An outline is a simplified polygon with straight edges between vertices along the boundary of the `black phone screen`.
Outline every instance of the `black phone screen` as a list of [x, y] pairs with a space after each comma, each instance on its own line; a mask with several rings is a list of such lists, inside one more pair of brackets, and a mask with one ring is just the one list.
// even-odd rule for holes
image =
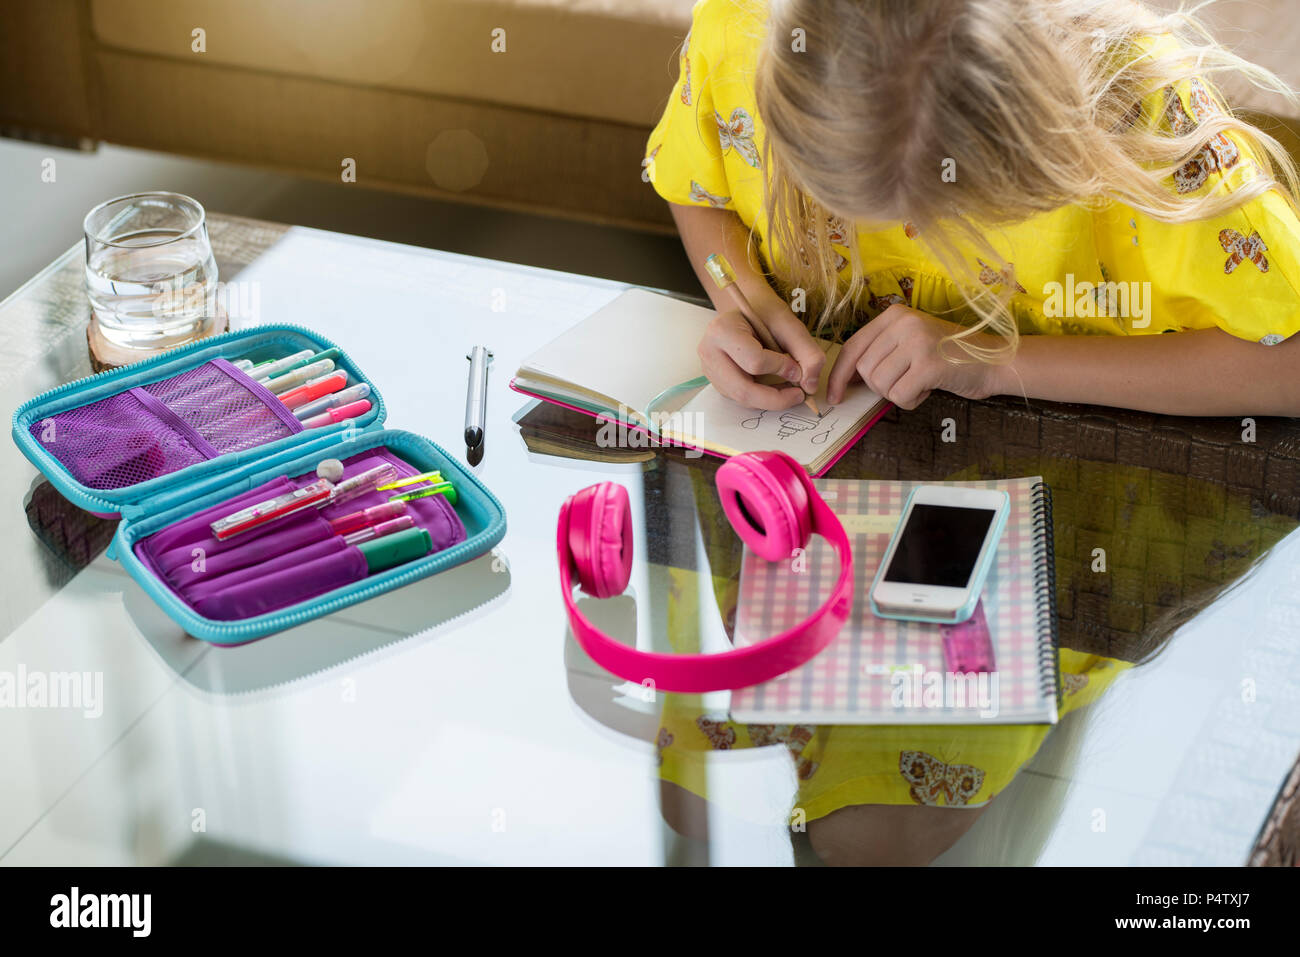
[[917, 504], [912, 508], [884, 577], [885, 581], [921, 585], [963, 588], [968, 584], [990, 525], [997, 514], [993, 509]]

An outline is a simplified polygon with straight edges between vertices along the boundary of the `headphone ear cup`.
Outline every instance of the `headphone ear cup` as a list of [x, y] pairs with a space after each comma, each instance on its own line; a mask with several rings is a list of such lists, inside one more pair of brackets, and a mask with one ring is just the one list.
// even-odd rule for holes
[[580, 586], [584, 592], [596, 598], [612, 597], [625, 591], [630, 580], [633, 556], [633, 540], [630, 503], [626, 489], [617, 483], [602, 482], [579, 491], [572, 497], [569, 508], [568, 546]]
[[810, 491], [800, 466], [789, 456], [779, 452], [755, 452], [733, 456], [718, 469], [716, 483], [724, 510], [733, 528], [750, 549], [769, 562], [788, 559], [796, 548], [805, 548], [811, 536], [812, 522]]

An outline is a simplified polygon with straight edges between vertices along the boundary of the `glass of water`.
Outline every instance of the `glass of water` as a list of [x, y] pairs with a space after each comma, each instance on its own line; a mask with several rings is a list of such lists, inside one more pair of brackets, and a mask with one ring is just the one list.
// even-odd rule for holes
[[217, 269], [207, 232], [204, 208], [194, 199], [172, 192], [146, 192], [114, 198], [92, 209], [84, 220], [87, 289], [93, 316], [104, 339], [126, 348], [167, 348], [204, 335], [213, 326], [217, 305]]

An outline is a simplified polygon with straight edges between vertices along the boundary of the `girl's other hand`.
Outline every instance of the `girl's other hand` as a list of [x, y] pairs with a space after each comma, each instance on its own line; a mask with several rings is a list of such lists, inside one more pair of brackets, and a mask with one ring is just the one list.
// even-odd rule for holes
[[[790, 408], [804, 401], [805, 393], [798, 383], [811, 381], [814, 390], [825, 356], [806, 330], [791, 313], [787, 324], [781, 317], [764, 317], [774, 337], [791, 355], [765, 349], [740, 310], [719, 311], [707, 327], [697, 349], [705, 374], [721, 394], [750, 408], [778, 411]], [[786, 387], [765, 385], [755, 381], [757, 376], [776, 375], [793, 384]], [[795, 358], [803, 356], [803, 364]]]
[[[937, 388], [972, 399], [983, 399], [1002, 392], [996, 377], [1002, 367], [983, 362], [950, 363], [940, 351], [940, 342], [963, 329], [959, 326], [896, 303], [874, 318], [845, 342], [828, 379], [828, 402], [835, 404], [842, 400], [845, 389], [856, 373], [875, 392], [904, 409], [914, 409]], [[959, 350], [958, 346], [949, 343], [944, 349]], [[994, 337], [987, 336], [990, 346]]]

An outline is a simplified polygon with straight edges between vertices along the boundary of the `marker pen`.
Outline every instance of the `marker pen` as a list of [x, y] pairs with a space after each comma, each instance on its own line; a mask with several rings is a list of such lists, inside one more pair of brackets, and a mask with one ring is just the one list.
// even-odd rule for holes
[[432, 539], [429, 532], [422, 528], [412, 528], [353, 546], [361, 552], [366, 561], [368, 573], [373, 574], [424, 556], [432, 549]]
[[329, 503], [333, 505], [350, 500], [368, 492], [374, 491], [376, 487], [398, 476], [397, 467], [388, 461], [380, 465], [339, 482], [335, 487]]
[[411, 485], [432, 482], [443, 482], [441, 471], [434, 470], [399, 479], [380, 486], [376, 489], [382, 491], [399, 488]]
[[274, 394], [278, 395], [289, 391], [309, 381], [325, 375], [334, 370], [334, 362], [330, 359], [326, 359], [306, 365], [301, 366], [290, 371], [266, 380], [261, 380], [263, 385]]
[[304, 350], [285, 357], [260, 364], [252, 367], [252, 377], [261, 381], [276, 375], [296, 365], [302, 360], [310, 358], [313, 354], [311, 350]]
[[[312, 417], [330, 409], [369, 397], [371, 389], [368, 383], [361, 383], [293, 408], [294, 414], [300, 420]], [[280, 398], [284, 402], [284, 395]]]
[[380, 524], [407, 514], [407, 505], [403, 502], [385, 502], [380, 504], [335, 518], [330, 521], [331, 529], [337, 534], [345, 535], [368, 526]]
[[301, 405], [325, 395], [344, 389], [347, 384], [347, 374], [343, 370], [338, 370], [301, 385], [280, 395], [280, 400], [290, 409], [294, 409]]
[[415, 527], [414, 519], [409, 515], [402, 516], [374, 525], [362, 528], [356, 531], [344, 535], [344, 540], [347, 544], [352, 545], [376, 539]]
[[338, 408], [328, 410], [318, 415], [303, 421], [303, 429], [310, 429], [325, 426], [362, 415], [370, 410], [372, 404], [367, 400], [363, 399]]
[[223, 540], [241, 532], [249, 530], [276, 519], [312, 506], [324, 504], [329, 499], [335, 488], [334, 484], [322, 478], [309, 485], [242, 509], [214, 521], [209, 525], [218, 540]]
[[297, 353], [298, 358], [295, 362], [274, 371], [264, 371], [258, 370], [254, 374], [260, 381], [276, 376], [280, 376], [308, 365], [312, 365], [327, 359], [333, 361], [340, 357], [340, 350], [336, 348], [331, 348], [315, 353]]
[[405, 502], [437, 494], [444, 495], [453, 507], [457, 501], [457, 494], [452, 483], [447, 480], [406, 494], [391, 497], [389, 502]]

